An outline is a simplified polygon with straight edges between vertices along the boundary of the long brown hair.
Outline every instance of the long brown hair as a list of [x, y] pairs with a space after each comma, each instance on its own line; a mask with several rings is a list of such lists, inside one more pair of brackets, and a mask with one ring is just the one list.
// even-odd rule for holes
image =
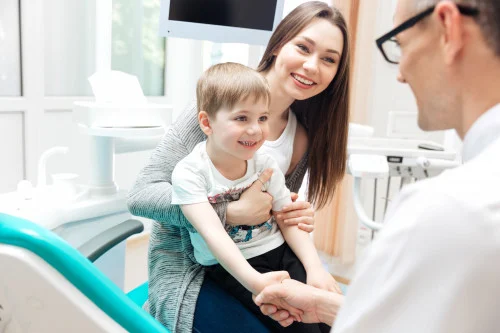
[[307, 130], [309, 145], [308, 165], [309, 173], [309, 185], [308, 190], [309, 200], [315, 204], [317, 208], [323, 207], [333, 196], [337, 185], [342, 179], [345, 172], [347, 156], [347, 144], [349, 117], [349, 87], [350, 65], [350, 46], [347, 25], [343, 16], [338, 9], [330, 7], [325, 3], [317, 1], [313, 1], [302, 4], [296, 8], [282, 20], [271, 37], [257, 71], [264, 72], [270, 69], [276, 59], [274, 55], [313, 20], [317, 18], [324, 19], [338, 27], [342, 33], [344, 41], [344, 46], [336, 76], [324, 91], [306, 100], [297, 100], [292, 103], [291, 108]]

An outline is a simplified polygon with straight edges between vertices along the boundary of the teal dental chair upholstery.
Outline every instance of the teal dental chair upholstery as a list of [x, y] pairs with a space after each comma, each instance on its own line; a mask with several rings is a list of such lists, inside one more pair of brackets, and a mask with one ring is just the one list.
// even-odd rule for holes
[[84, 256], [51, 231], [31, 222], [4, 214], [0, 214], [0, 332], [38, 332], [42, 333], [93, 332], [153, 332], [166, 333], [170, 332], [140, 307], [147, 297], [147, 283], [130, 293], [130, 298], [126, 295], [104, 275]]

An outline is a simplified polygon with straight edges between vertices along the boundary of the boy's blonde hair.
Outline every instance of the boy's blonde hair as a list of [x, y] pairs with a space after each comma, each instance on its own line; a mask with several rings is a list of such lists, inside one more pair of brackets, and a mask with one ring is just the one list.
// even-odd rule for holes
[[243, 101], [250, 97], [257, 101], [264, 99], [269, 106], [270, 100], [270, 88], [265, 78], [260, 74], [254, 70], [241, 64], [228, 62], [214, 65], [207, 69], [198, 80], [197, 85], [197, 104], [198, 112], [203, 111], [207, 112], [209, 116], [213, 116], [222, 108], [226, 108], [231, 109], [239, 102]]

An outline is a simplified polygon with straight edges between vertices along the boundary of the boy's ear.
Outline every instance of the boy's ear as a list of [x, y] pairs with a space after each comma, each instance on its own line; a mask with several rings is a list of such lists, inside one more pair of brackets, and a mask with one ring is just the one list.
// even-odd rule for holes
[[207, 112], [205, 111], [200, 111], [198, 114], [198, 119], [199, 125], [201, 129], [207, 136], [211, 134], [212, 134], [212, 129], [210, 125], [210, 120]]

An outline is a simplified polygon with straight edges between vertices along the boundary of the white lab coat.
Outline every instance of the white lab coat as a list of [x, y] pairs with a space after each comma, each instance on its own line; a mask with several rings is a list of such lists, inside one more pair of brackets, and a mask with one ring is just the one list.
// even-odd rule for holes
[[464, 165], [448, 171], [437, 177], [404, 188], [388, 212], [384, 228], [365, 259], [348, 290], [346, 300], [334, 325], [334, 333], [366, 332], [401, 333], [457, 333], [468, 332], [481, 333], [500, 332], [500, 103], [480, 117], [472, 126], [464, 140]]

